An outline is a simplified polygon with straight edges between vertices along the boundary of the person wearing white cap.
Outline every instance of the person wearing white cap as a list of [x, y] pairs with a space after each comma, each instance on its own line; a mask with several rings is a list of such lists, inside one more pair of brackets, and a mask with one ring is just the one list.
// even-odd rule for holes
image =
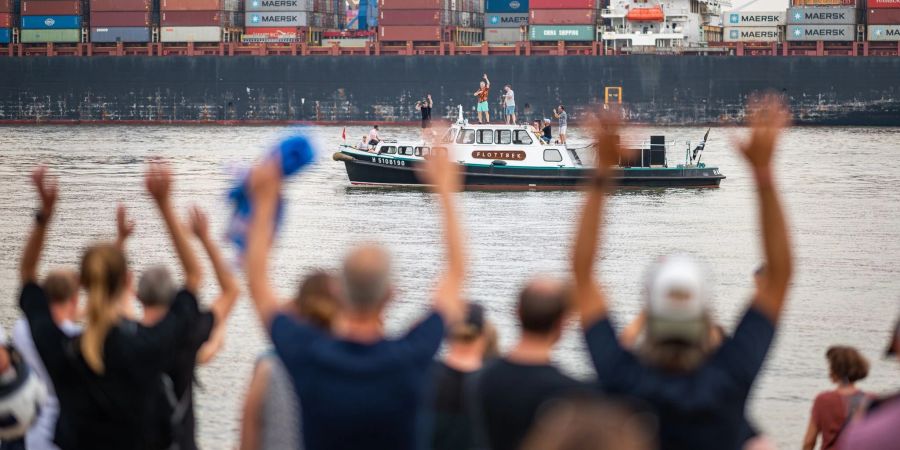
[[775, 327], [783, 307], [792, 272], [791, 246], [785, 221], [773, 180], [771, 163], [776, 141], [790, 114], [778, 98], [767, 96], [753, 101], [748, 116], [753, 129], [750, 141], [741, 143], [740, 149], [751, 167], [756, 184], [760, 207], [766, 274], [756, 295], [732, 336], [716, 349], [710, 342], [712, 322], [709, 318], [709, 284], [698, 264], [688, 257], [679, 255], [664, 258], [652, 268], [645, 286], [646, 341], [636, 355], [621, 345], [612, 325], [604, 291], [594, 278], [594, 264], [603, 208], [610, 172], [621, 151], [618, 145], [618, 121], [609, 113], [593, 128], [599, 147], [597, 174], [586, 200], [578, 230], [573, 259], [576, 306], [580, 313], [587, 346], [600, 383], [610, 394], [630, 396], [645, 401], [655, 409], [659, 417], [659, 441], [662, 449], [738, 449], [746, 442], [748, 432], [744, 415], [746, 400], [774, 337]]

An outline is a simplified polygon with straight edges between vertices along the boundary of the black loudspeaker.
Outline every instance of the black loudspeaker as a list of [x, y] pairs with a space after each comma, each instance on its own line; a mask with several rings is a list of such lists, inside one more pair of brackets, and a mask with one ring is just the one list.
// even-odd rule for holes
[[646, 160], [650, 165], [659, 166], [666, 164], [666, 157], [665, 136], [650, 136], [650, 157]]

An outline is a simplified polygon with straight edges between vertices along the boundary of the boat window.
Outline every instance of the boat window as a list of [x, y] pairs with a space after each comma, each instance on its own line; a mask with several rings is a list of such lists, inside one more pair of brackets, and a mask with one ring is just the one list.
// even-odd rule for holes
[[512, 136], [512, 130], [496, 130], [496, 136], [495, 143], [500, 144], [511, 144]]
[[383, 148], [382, 146], [380, 153], [385, 154], [396, 154], [396, 147], [392, 146], [384, 146]]
[[515, 130], [515, 135], [513, 143], [519, 145], [529, 145], [533, 143], [533, 141], [526, 130]]
[[414, 155], [417, 156], [428, 156], [430, 153], [430, 148], [428, 147], [415, 147], [415, 151]]
[[453, 143], [455, 139], [457, 130], [452, 128], [448, 129], [444, 136], [442, 138], [442, 142], [447, 143]]
[[456, 143], [461, 144], [475, 144], [475, 130], [469, 129], [465, 130], [461, 130], [456, 140]]
[[413, 147], [407, 146], [401, 146], [403, 147], [399, 147], [399, 154], [403, 155], [412, 156], [413, 154]]
[[493, 130], [478, 130], [478, 135], [477, 144], [493, 144]]
[[560, 151], [556, 149], [545, 149], [543, 155], [544, 161], [551, 162], [562, 162], [562, 157]]

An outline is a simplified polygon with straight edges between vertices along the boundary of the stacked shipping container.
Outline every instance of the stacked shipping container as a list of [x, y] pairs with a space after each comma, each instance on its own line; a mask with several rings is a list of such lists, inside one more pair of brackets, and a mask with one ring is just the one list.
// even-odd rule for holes
[[20, 13], [20, 24], [21, 30], [20, 39], [21, 43], [77, 43], [81, 41], [82, 12], [80, 0], [26, 0], [21, 2]]
[[14, 11], [12, 7], [12, 0], [0, 0], [0, 44], [9, 44], [12, 40], [12, 29], [14, 25]]
[[900, 41], [900, 0], [868, 0], [866, 16], [867, 24], [867, 37], [869, 41]]
[[91, 42], [102, 43], [122, 42], [127, 43], [145, 43], [151, 41], [151, 0], [90, 0], [90, 12]]
[[378, 38], [382, 41], [441, 41], [443, 30], [453, 28], [482, 29], [484, 7], [481, 0], [378, 0], [378, 17], [379, 29]]
[[529, 37], [531, 41], [592, 41], [596, 39], [596, 23], [597, 19], [596, 0], [531, 0], [529, 22], [530, 28]]
[[856, 41], [856, 25], [858, 21], [859, 11], [855, 6], [827, 5], [825, 6], [795, 6], [787, 9], [787, 19], [786, 40], [791, 41]]
[[732, 11], [724, 14], [723, 21], [725, 25], [723, 36], [724, 41], [729, 42], [775, 42], [780, 41], [781, 29], [784, 25], [786, 20], [786, 11], [764, 12], [750, 12]]
[[527, 29], [529, 13], [529, 0], [485, 0], [484, 34], [486, 42], [494, 44], [509, 44], [524, 40]]
[[239, 0], [160, 0], [160, 42], [221, 42], [225, 28], [235, 25], [239, 4]]

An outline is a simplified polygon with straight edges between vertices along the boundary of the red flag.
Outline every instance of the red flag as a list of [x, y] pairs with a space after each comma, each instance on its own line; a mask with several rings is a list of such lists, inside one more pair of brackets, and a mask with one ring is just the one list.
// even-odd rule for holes
[[344, 126], [342, 133], [342, 138], [345, 142], [346, 140], [346, 129]]

